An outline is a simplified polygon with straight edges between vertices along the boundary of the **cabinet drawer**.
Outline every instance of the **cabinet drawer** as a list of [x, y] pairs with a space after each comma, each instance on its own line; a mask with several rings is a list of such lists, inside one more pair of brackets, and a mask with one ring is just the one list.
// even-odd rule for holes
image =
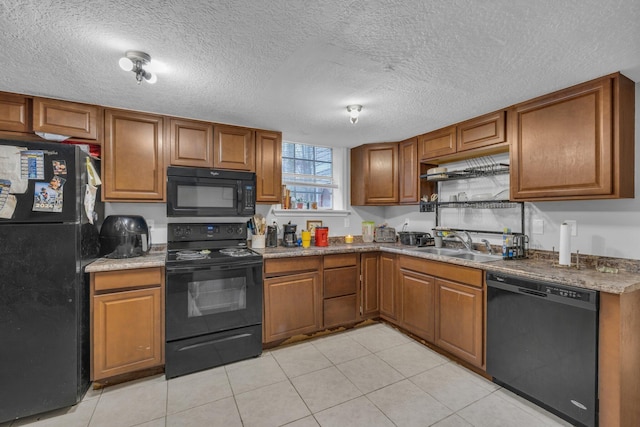
[[349, 253], [345, 254], [324, 255], [324, 269], [334, 268], [341, 267], [356, 266], [358, 263], [359, 253]]
[[356, 295], [348, 295], [346, 296], [338, 297], [324, 300], [324, 326], [329, 327], [356, 322], [357, 320], [358, 308]]
[[303, 257], [298, 257], [275, 259], [270, 259], [264, 260], [264, 272], [266, 276], [273, 276], [285, 274], [292, 274], [305, 271], [319, 271], [321, 267], [321, 256], [305, 256]]
[[329, 298], [356, 293], [359, 280], [359, 272], [357, 266], [350, 267], [338, 268], [324, 271], [324, 298]]
[[442, 262], [434, 261], [412, 257], [402, 256], [400, 259], [400, 267], [438, 277], [442, 277], [459, 282], [478, 287], [482, 287], [483, 281], [483, 271], [478, 269], [450, 264]]
[[159, 268], [149, 268], [129, 270], [120, 270], [94, 273], [94, 291], [101, 291], [112, 290], [122, 288], [147, 287], [154, 286], [160, 286], [162, 282], [162, 278], [164, 270]]

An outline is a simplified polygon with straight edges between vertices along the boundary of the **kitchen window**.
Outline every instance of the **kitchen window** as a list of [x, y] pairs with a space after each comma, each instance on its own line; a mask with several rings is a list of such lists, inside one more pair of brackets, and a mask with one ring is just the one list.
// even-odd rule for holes
[[314, 203], [319, 210], [338, 210], [344, 207], [343, 192], [339, 184], [343, 176], [342, 170], [344, 150], [339, 148], [304, 144], [284, 141], [282, 148], [282, 162], [283, 182], [291, 192], [292, 203], [304, 203], [306, 208], [312, 208]]

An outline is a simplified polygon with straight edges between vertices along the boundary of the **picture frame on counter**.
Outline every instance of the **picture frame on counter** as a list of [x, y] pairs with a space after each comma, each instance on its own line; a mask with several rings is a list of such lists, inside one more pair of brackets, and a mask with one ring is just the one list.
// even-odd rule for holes
[[321, 227], [323, 223], [322, 220], [307, 220], [306, 223], [306, 230], [310, 231], [313, 234], [315, 232], [315, 228], [317, 227]]

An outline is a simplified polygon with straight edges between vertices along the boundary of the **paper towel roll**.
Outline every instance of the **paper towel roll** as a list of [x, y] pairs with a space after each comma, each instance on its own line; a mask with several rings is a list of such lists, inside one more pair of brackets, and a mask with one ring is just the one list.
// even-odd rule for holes
[[560, 229], [559, 255], [559, 265], [571, 265], [571, 226], [566, 223], [562, 223]]

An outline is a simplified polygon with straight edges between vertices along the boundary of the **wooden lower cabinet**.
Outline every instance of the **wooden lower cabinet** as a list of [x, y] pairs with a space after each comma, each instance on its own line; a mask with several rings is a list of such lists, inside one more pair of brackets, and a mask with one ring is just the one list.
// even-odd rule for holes
[[423, 273], [406, 269], [401, 267], [399, 275], [401, 299], [401, 310], [400, 325], [407, 330], [430, 342], [434, 342], [434, 313], [433, 309], [434, 305], [434, 278]]
[[438, 278], [435, 282], [436, 295], [435, 344], [441, 348], [478, 367], [482, 367], [484, 363], [483, 339], [484, 323], [484, 289]]
[[381, 252], [379, 262], [379, 309], [381, 317], [390, 320], [397, 320], [400, 307], [399, 294], [396, 264], [397, 260], [395, 255]]
[[360, 271], [359, 254], [355, 253], [328, 255], [324, 256], [323, 283], [323, 322], [325, 328], [338, 326], [351, 323], [355, 323], [359, 318], [359, 311], [360, 305], [358, 301]]
[[360, 314], [362, 319], [377, 317], [379, 314], [379, 281], [378, 277], [379, 273], [379, 253], [365, 253], [361, 254], [361, 303]]
[[264, 332], [263, 342], [269, 342], [288, 338], [295, 335], [309, 333], [319, 330], [322, 326], [322, 277], [319, 271], [309, 272], [264, 279]]
[[[99, 380], [148, 368], [160, 366], [164, 363], [164, 268], [159, 268], [141, 269], [91, 273], [91, 376], [92, 380]], [[149, 283], [152, 276], [156, 279]]]

